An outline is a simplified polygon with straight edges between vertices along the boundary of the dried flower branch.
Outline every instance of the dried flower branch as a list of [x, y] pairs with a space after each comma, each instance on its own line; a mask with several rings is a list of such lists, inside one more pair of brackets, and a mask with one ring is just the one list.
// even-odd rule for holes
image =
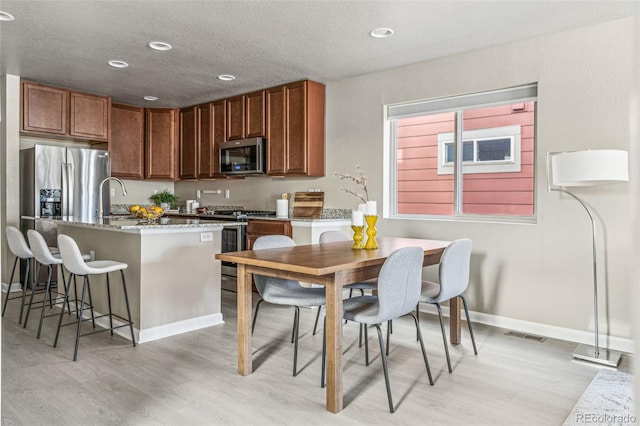
[[368, 201], [367, 178], [358, 164], [356, 167], [357, 172], [357, 176], [353, 176], [348, 174], [342, 174], [334, 171], [334, 176], [338, 177], [342, 180], [352, 181], [363, 188], [364, 194], [356, 192], [350, 189], [343, 187], [338, 188], [344, 192], [352, 195], [359, 199], [365, 203]]

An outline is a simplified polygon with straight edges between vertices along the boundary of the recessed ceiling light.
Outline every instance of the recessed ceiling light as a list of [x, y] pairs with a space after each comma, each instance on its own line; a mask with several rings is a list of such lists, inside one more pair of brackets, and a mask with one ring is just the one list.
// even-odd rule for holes
[[368, 34], [372, 37], [377, 38], [384, 38], [391, 37], [394, 33], [393, 29], [387, 28], [378, 28], [373, 30]]
[[0, 21], [11, 21], [15, 20], [14, 16], [6, 12], [0, 11]]
[[107, 63], [111, 66], [117, 68], [126, 68], [130, 65], [127, 62], [119, 60], [111, 60]]
[[217, 78], [222, 81], [232, 81], [236, 79], [236, 77], [232, 75], [222, 74], [220, 75], [218, 75]]
[[152, 96], [144, 96], [144, 100], [150, 101], [154, 101], [158, 100], [158, 97]]
[[165, 42], [157, 41], [153, 41], [148, 43], [149, 47], [155, 50], [162, 51], [167, 51], [172, 49], [171, 45]]

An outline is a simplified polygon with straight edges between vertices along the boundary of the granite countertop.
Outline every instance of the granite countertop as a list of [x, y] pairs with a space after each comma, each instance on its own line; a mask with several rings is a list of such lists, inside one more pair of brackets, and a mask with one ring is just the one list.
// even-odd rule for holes
[[129, 216], [112, 216], [101, 219], [93, 218], [61, 217], [41, 218], [23, 216], [22, 219], [27, 219], [53, 222], [59, 224], [95, 228], [102, 228], [112, 230], [146, 231], [159, 230], [202, 230], [202, 228], [207, 228], [207, 230], [221, 230], [224, 226], [237, 225], [237, 223], [230, 222], [210, 221], [202, 221], [198, 219], [172, 218], [167, 218], [161, 217], [155, 222], [151, 223], [140, 221], [139, 219]]

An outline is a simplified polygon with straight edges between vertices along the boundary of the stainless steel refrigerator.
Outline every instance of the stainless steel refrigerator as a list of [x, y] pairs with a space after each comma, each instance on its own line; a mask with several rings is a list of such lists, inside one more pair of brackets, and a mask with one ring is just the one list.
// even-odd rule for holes
[[[20, 187], [21, 215], [33, 217], [68, 217], [78, 221], [91, 221], [98, 217], [99, 189], [101, 181], [110, 175], [109, 151], [47, 145], [35, 145], [34, 147], [20, 151], [20, 170], [21, 182]], [[27, 229], [35, 229], [41, 233], [50, 246], [56, 246], [56, 226], [43, 222], [23, 219], [21, 225], [26, 237]], [[108, 214], [110, 208], [109, 185], [103, 186], [103, 211]]]

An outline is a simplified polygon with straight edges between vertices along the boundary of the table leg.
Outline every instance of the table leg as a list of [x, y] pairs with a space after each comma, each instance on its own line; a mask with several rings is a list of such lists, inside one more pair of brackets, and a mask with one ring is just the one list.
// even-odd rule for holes
[[450, 343], [456, 345], [461, 343], [461, 334], [460, 301], [458, 297], [455, 297], [449, 300], [450, 316]]
[[238, 374], [245, 376], [252, 373], [252, 345], [251, 341], [252, 337], [251, 330], [252, 308], [252, 274], [246, 272], [245, 264], [237, 264], [237, 318], [238, 364]]
[[336, 413], [340, 412], [343, 408], [342, 364], [342, 337], [343, 293], [341, 285], [336, 285], [336, 281], [334, 276], [334, 283], [325, 286], [326, 302], [326, 341], [327, 345], [326, 394], [326, 409], [331, 412]]

